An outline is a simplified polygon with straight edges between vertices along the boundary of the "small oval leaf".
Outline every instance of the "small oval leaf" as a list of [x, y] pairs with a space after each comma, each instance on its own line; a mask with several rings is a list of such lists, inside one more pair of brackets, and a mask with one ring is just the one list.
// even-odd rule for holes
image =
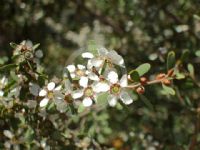
[[200, 50], [197, 50], [195, 53], [196, 56], [199, 57], [200, 57]]
[[171, 95], [175, 95], [175, 93], [174, 89], [170, 87], [163, 84], [162, 83], [163, 88], [166, 93]]
[[167, 70], [168, 70], [174, 67], [176, 62], [175, 57], [175, 53], [176, 52], [172, 51], [168, 53], [167, 60]]
[[194, 67], [190, 62], [187, 66], [187, 68], [191, 76], [194, 77]]
[[149, 63], [145, 63], [141, 65], [136, 68], [137, 73], [138, 71], [139, 76], [142, 76], [150, 70], [151, 66]]
[[189, 56], [189, 50], [184, 50], [181, 56], [180, 60], [183, 62], [187, 60]]

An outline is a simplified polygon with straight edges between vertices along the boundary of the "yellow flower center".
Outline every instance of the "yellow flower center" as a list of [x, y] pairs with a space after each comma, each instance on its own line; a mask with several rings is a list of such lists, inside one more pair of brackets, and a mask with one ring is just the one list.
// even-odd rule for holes
[[85, 73], [83, 73], [85, 72], [79, 69], [77, 69], [75, 73], [76, 73], [77, 76], [84, 76]]
[[49, 91], [48, 94], [48, 98], [50, 99], [54, 97], [54, 95], [52, 91]]
[[86, 97], [89, 97], [93, 96], [94, 93], [91, 87], [89, 87], [85, 89], [84, 94]]
[[111, 94], [119, 94], [121, 89], [120, 85], [118, 84], [113, 84], [110, 89]]

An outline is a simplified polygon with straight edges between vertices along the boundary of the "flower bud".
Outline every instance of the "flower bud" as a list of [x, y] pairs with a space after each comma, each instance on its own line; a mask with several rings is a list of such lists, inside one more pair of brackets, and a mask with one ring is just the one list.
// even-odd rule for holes
[[156, 80], [158, 80], [162, 79], [167, 75], [163, 73], [161, 73], [156, 76]]
[[147, 79], [146, 77], [141, 77], [140, 80], [141, 84], [144, 85], [146, 84], [148, 80]]
[[171, 69], [169, 71], [168, 69], [167, 75], [170, 77], [173, 75], [174, 71], [175, 70]]
[[144, 94], [145, 90], [146, 89], [142, 86], [141, 86], [137, 88], [136, 91], [138, 94]]
[[162, 82], [162, 83], [166, 85], [170, 85], [171, 83], [171, 81], [167, 79], [163, 79]]

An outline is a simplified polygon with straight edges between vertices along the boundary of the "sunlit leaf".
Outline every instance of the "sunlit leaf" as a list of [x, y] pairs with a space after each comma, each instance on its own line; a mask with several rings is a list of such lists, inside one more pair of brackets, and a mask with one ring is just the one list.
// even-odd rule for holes
[[40, 43], [36, 44], [32, 47], [34, 51], [36, 49], [40, 46]]
[[171, 95], [175, 95], [175, 90], [172, 88], [163, 84], [162, 83], [163, 88], [166, 93]]
[[194, 76], [194, 67], [190, 62], [187, 66], [187, 68], [189, 72], [192, 77]]
[[196, 56], [199, 57], [200, 57], [200, 50], [197, 50], [195, 53]]
[[12, 42], [11, 41], [10, 46], [15, 49], [15, 47], [16, 49], [18, 45], [16, 43]]
[[137, 73], [138, 71], [139, 76], [142, 76], [150, 70], [151, 66], [149, 63], [145, 63], [141, 65], [136, 68]]
[[78, 113], [80, 113], [84, 111], [85, 109], [85, 108], [82, 103], [78, 106]]
[[88, 42], [88, 51], [94, 54], [97, 54], [97, 46], [95, 41], [93, 40], [92, 40]]
[[179, 80], [186, 78], [185, 77], [185, 75], [181, 73], [176, 73], [175, 76], [176, 74], [175, 78]]
[[97, 104], [102, 105], [107, 105], [108, 103], [107, 99], [108, 95], [108, 93], [103, 93], [99, 95], [97, 99]]
[[195, 19], [199, 21], [200, 21], [200, 16], [199, 16], [196, 14], [193, 15], [194, 19]]

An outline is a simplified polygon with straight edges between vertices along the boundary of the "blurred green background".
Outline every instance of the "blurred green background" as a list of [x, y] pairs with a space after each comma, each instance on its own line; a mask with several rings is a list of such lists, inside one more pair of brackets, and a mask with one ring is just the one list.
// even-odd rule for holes
[[[107, 0], [26, 0], [0, 0], [0, 56], [8, 56], [8, 62], [11, 61], [12, 50], [9, 45], [10, 41], [18, 43], [24, 40], [30, 40], [34, 43], [41, 43], [40, 47], [44, 53], [44, 57], [42, 61], [46, 69], [47, 75], [61, 77], [63, 68], [67, 64], [72, 62], [71, 55], [81, 50], [85, 51], [89, 41], [93, 40], [98, 44], [117, 51], [124, 57], [128, 70], [132, 69], [145, 62], [149, 62], [152, 66], [151, 74], [167, 71], [166, 70], [165, 58], [168, 51], [174, 50], [178, 58], [185, 49], [190, 51], [188, 62], [194, 65], [196, 77], [196, 83], [199, 83], [199, 64], [200, 60], [197, 56], [197, 52], [200, 48], [200, 18], [199, 16], [200, 0]], [[192, 137], [197, 135], [195, 147], [196, 149], [200, 148], [200, 137], [195, 127], [197, 118], [195, 113], [191, 110], [198, 108], [200, 99], [199, 88], [191, 80], [175, 81], [175, 87], [178, 92], [176, 96], [170, 97], [162, 94], [159, 84], [146, 89], [145, 96], [140, 96], [138, 101], [129, 107], [129, 111], [125, 110], [111, 108], [99, 115], [104, 115], [106, 122], [101, 127], [108, 126], [112, 128], [105, 132], [111, 135], [110, 130], [112, 129], [113, 133], [112, 137], [121, 137], [117, 140], [123, 139], [128, 147], [142, 149], [140, 140], [145, 138], [152, 142], [152, 138], [159, 142], [161, 146], [157, 146], [158, 149], [187, 149], [191, 148]], [[108, 137], [103, 135], [96, 138], [101, 143], [105, 143]], [[139, 135], [139, 139], [134, 139], [135, 132]], [[131, 136], [129, 140], [125, 140], [127, 136]]]
[[[200, 23], [199, 19], [195, 19], [194, 15], [198, 15], [200, 3], [198, 0], [178, 0], [174, 1], [164, 0], [161, 1], [157, 0], [84, 0], [33, 0], [24, 1], [20, 0], [1, 0], [0, 5], [0, 54], [11, 56], [11, 49], [8, 43], [11, 42], [18, 42], [29, 39], [35, 43], [41, 43], [41, 47], [45, 54], [44, 62], [47, 67], [49, 73], [54, 74], [58, 72], [55, 69], [62, 70], [58, 66], [64, 66], [71, 53], [81, 48], [84, 48], [89, 40], [95, 40], [96, 43], [116, 50], [125, 58], [127, 66], [132, 68], [145, 61], [149, 61], [150, 54], [155, 53], [161, 55], [169, 50], [175, 50], [178, 54], [185, 49], [189, 49], [190, 51], [194, 51], [198, 49], [200, 44], [199, 39]], [[161, 63], [160, 60], [151, 62], [155, 65]], [[155, 55], [152, 55], [151, 59], [155, 59]], [[48, 63], [50, 59], [52, 63]]]

